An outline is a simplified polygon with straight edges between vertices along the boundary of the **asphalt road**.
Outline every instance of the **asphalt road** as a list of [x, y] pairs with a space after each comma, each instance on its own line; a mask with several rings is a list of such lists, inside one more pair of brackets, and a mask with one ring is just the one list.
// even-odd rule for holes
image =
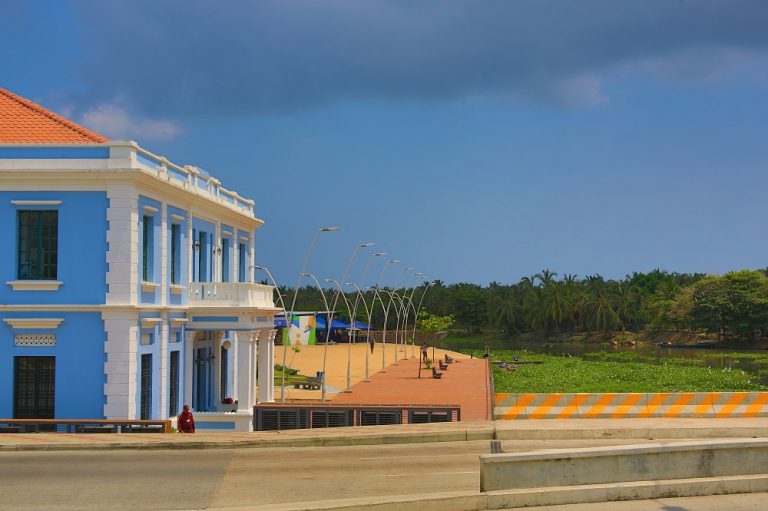
[[[277, 449], [105, 451], [58, 452], [0, 452], [0, 510], [54, 509], [115, 510], [201, 509], [374, 496], [479, 489], [479, 454], [489, 452], [489, 441], [368, 446]], [[627, 440], [504, 442], [504, 451], [625, 444]], [[677, 506], [656, 501], [643, 501], [625, 509], [669, 510], [698, 509]], [[732, 511], [764, 508], [740, 507], [759, 501], [738, 500], [740, 496], [731, 496], [726, 508]], [[577, 509], [621, 509], [614, 503], [607, 507], [591, 506]]]

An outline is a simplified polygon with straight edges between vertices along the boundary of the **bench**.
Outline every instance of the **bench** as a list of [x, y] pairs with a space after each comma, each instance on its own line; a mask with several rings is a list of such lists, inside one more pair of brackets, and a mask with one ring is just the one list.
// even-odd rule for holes
[[448, 365], [447, 363], [443, 363], [443, 361], [438, 360], [438, 362], [440, 370], [444, 370], [443, 371], [448, 369]]
[[303, 382], [294, 382], [294, 389], [315, 390], [320, 390], [321, 386], [321, 381], [315, 378], [307, 378], [307, 380]]
[[433, 367], [432, 368], [432, 375], [434, 379], [441, 379], [443, 373], [442, 372], [437, 370]]
[[454, 359], [447, 354], [445, 354], [445, 363], [448, 364], [453, 363], [454, 361]]

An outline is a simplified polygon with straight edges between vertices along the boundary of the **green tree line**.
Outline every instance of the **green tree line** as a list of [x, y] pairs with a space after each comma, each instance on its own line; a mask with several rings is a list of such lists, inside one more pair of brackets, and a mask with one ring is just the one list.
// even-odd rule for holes
[[[707, 332], [722, 338], [752, 339], [765, 336], [768, 331], [768, 276], [766, 270], [743, 270], [720, 275], [678, 273], [655, 270], [648, 273], [633, 273], [620, 280], [606, 279], [597, 274], [581, 278], [573, 274], [559, 274], [546, 269], [510, 285], [493, 282], [486, 286], [468, 283], [445, 284], [437, 280], [429, 289], [424, 297], [422, 309], [435, 316], [454, 316], [454, 327], [470, 334], [491, 330], [506, 336], [534, 333], [547, 337], [579, 332], [592, 333], [609, 333], [616, 330], [639, 329]], [[324, 310], [319, 290], [313, 287], [302, 288], [297, 298], [297, 310]], [[377, 298], [372, 309], [372, 323], [377, 328], [382, 328], [384, 320], [382, 305]], [[411, 296], [416, 306], [427, 288], [423, 286], [414, 290], [396, 290], [399, 295]], [[339, 299], [336, 316], [348, 321], [349, 314], [343, 301]], [[368, 315], [359, 299], [356, 319], [366, 321]], [[290, 304], [293, 290], [281, 288], [286, 304]], [[392, 307], [388, 320], [389, 327], [394, 328], [397, 317]], [[371, 290], [364, 293], [368, 306], [375, 300]], [[357, 293], [347, 293], [347, 299], [354, 305]], [[391, 299], [385, 292], [381, 296], [385, 306]], [[326, 290], [329, 303], [333, 296], [333, 290]], [[413, 312], [411, 308], [408, 323], [413, 325]]]

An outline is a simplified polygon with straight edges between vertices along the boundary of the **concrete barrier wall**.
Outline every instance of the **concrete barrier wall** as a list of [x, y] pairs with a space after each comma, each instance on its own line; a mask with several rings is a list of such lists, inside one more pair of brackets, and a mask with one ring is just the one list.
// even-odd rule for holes
[[496, 394], [494, 417], [498, 419], [547, 419], [570, 418], [714, 418], [768, 417], [768, 392], [716, 392], [714, 393], [561, 393], [539, 394], [526, 393], [510, 394]]
[[646, 481], [678, 480], [768, 473], [768, 439], [744, 439], [743, 440], [697, 441], [662, 444], [616, 446], [574, 449], [556, 449], [515, 454], [481, 455], [481, 492], [527, 488], [568, 487], [584, 485]]

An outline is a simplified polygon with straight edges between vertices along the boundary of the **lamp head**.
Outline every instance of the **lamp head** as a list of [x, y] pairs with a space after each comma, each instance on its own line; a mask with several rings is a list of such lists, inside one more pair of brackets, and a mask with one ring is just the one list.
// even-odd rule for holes
[[390, 260], [389, 259], [388, 263], [393, 264], [401, 263], [400, 262], [400, 260], [394, 259]]
[[335, 232], [340, 230], [340, 227], [326, 227], [318, 229], [319, 232]]
[[404, 266], [403, 271], [408, 271], [413, 270], [416, 268], [410, 267], [405, 267]]
[[301, 271], [300, 276], [305, 277], [310, 277], [311, 275], [310, 273], [306, 272], [302, 272]]
[[362, 248], [366, 248], [371, 246], [374, 245], [374, 242], [364, 242], [366, 243], [362, 243], [357, 247]]
[[265, 267], [260, 265], [253, 265], [252, 268], [259, 270], [265, 270]]
[[375, 257], [389, 255], [385, 252], [377, 252], [372, 255]]

